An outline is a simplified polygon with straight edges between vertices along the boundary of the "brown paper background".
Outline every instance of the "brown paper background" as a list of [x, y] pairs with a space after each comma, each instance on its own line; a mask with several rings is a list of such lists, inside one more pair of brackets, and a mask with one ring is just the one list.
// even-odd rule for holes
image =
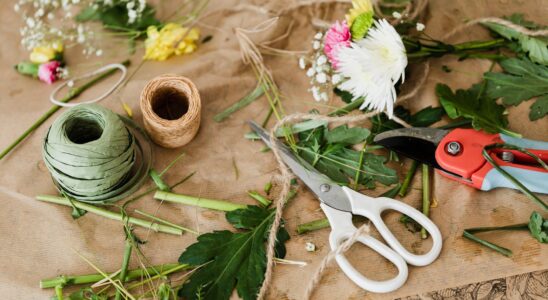
[[[239, 99], [254, 88], [255, 80], [249, 67], [242, 63], [233, 27], [249, 28], [271, 17], [258, 10], [248, 9], [255, 5], [265, 11], [285, 10], [274, 29], [255, 36], [257, 42], [270, 40], [285, 32], [292, 21], [294, 26], [289, 37], [272, 45], [277, 48], [299, 51], [308, 50], [315, 30], [311, 24], [312, 17], [331, 21], [342, 17], [348, 4], [309, 4], [314, 1], [218, 1], [212, 1], [206, 11], [213, 13], [200, 24], [203, 36], [211, 34], [214, 38], [190, 56], [172, 58], [165, 62], [146, 62], [123, 90], [100, 103], [119, 113], [124, 113], [118, 99], [122, 99], [132, 107], [137, 121], [142, 124], [138, 106], [139, 93], [146, 82], [154, 76], [166, 73], [180, 74], [192, 78], [200, 91], [203, 105], [201, 129], [194, 141], [180, 149], [170, 150], [155, 147], [155, 168], [161, 169], [183, 150], [187, 155], [164, 178], [171, 184], [194, 170], [197, 174], [174, 191], [185, 194], [230, 200], [241, 203], [254, 203], [244, 194], [247, 189], [261, 189], [277, 172], [272, 153], [261, 153], [262, 143], [243, 140], [243, 134], [249, 131], [244, 122], [249, 119], [262, 120], [268, 109], [266, 99], [262, 98], [220, 124], [212, 121], [212, 116]], [[121, 224], [90, 214], [75, 221], [71, 219], [69, 208], [36, 201], [32, 198], [38, 194], [52, 194], [56, 192], [41, 158], [41, 141], [53, 117], [37, 130], [0, 163], [0, 293], [2, 299], [45, 299], [54, 292], [37, 288], [40, 279], [65, 274], [82, 274], [94, 271], [76, 253], [83, 255], [105, 270], [117, 270], [121, 264], [124, 237]], [[314, 299], [370, 299], [393, 298], [548, 268], [548, 247], [538, 243], [525, 232], [490, 234], [491, 240], [513, 249], [514, 257], [507, 258], [461, 238], [462, 229], [477, 226], [499, 226], [527, 221], [531, 211], [540, 209], [518, 192], [506, 188], [483, 193], [435, 174], [433, 193], [439, 204], [431, 213], [432, 220], [440, 227], [444, 240], [443, 250], [438, 260], [428, 267], [411, 267], [407, 284], [394, 293], [379, 295], [364, 292], [357, 287], [335, 266], [328, 268], [315, 295]], [[0, 1], [0, 108], [0, 148], [4, 148], [50, 107], [48, 96], [53, 87], [19, 75], [11, 67], [29, 56], [19, 45], [20, 18], [11, 10], [15, 1]], [[292, 237], [287, 244], [287, 259], [305, 261], [306, 267], [277, 265], [269, 299], [300, 299], [311, 276], [328, 250], [328, 229], [300, 236], [294, 233], [298, 224], [322, 217], [317, 200], [301, 187], [298, 197], [285, 210], [286, 225]], [[464, 21], [479, 17], [508, 15], [520, 11], [533, 21], [545, 24], [548, 1], [534, 0], [439, 0], [430, 2], [426, 23], [426, 33], [438, 38]], [[489, 61], [473, 60], [462, 62], [449, 57], [431, 60], [432, 71], [425, 86], [416, 98], [405, 104], [413, 110], [437, 103], [434, 93], [434, 84], [444, 82], [455, 88], [467, 87], [478, 81], [489, 65]], [[301, 112], [316, 108], [323, 112], [329, 110], [316, 104], [307, 90], [309, 86], [304, 72], [297, 67], [297, 56], [267, 56], [266, 63], [271, 69], [284, 96], [286, 112]], [[222, 213], [171, 204], [162, 204], [148, 196], [130, 206], [153, 213], [159, 207], [158, 216], [204, 232], [219, 229], [230, 229]], [[153, 264], [175, 262], [184, 248], [196, 240], [190, 233], [181, 237], [151, 233], [138, 229], [138, 234], [149, 242], [141, 248]], [[122, 61], [126, 56], [127, 42], [104, 42], [105, 57], [84, 59], [77, 49], [67, 49], [67, 62], [75, 74], [86, 72], [102, 64]], [[548, 140], [548, 117], [531, 123], [527, 117], [532, 100], [509, 109], [510, 129], [532, 139]], [[395, 270], [366, 249], [355, 247], [348, 254], [364, 273], [377, 279], [386, 278]], [[409, 248], [422, 249], [427, 246], [397, 223], [397, 214], [386, 216], [392, 228]], [[452, 40], [459, 41], [489, 37], [484, 29], [474, 27]], [[418, 206], [420, 201], [420, 176], [416, 176], [410, 193], [403, 201]], [[157, 5], [160, 16], [170, 14], [169, 0]], [[314, 242], [319, 250], [311, 254], [305, 251], [305, 242]], [[143, 52], [140, 48], [133, 57], [130, 72], [134, 70]], [[378, 196], [385, 188], [380, 188], [365, 194]], [[447, 65], [454, 71], [447, 73], [441, 72], [441, 65]], [[239, 171], [239, 177], [234, 173], [233, 160]], [[341, 105], [335, 98], [332, 105]]]

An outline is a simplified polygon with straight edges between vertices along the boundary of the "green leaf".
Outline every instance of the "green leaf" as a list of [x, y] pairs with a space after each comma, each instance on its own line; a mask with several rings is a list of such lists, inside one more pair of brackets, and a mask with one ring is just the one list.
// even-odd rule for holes
[[529, 115], [529, 117], [531, 121], [537, 120], [547, 115], [548, 113], [548, 95], [544, 95], [544, 96], [538, 98], [532, 106]]
[[548, 243], [548, 219], [543, 219], [541, 215], [537, 212], [532, 212], [528, 226], [528, 227], [532, 236], [540, 242], [543, 243]]
[[[264, 278], [264, 273], [266, 269], [266, 260], [265, 243], [268, 237], [268, 233], [275, 213], [275, 209], [267, 209], [256, 206], [249, 207], [229, 212], [225, 215], [227, 219], [234, 227], [245, 230], [237, 233], [225, 230], [200, 235], [197, 242], [187, 248], [180, 256], [179, 262], [195, 266], [203, 265], [192, 274], [179, 291], [179, 295], [187, 299], [202, 299], [229, 299], [235, 287], [239, 296], [244, 299], [255, 299]], [[282, 226], [277, 233], [278, 239], [276, 249], [279, 256], [285, 255], [285, 248], [284, 243], [290, 238], [287, 232]]]
[[349, 103], [353, 102], [354, 97], [350, 92], [338, 89], [339, 88], [335, 88], [334, 91], [335, 94], [340, 97], [342, 101], [348, 104]]
[[[532, 37], [519, 32], [504, 25], [496, 23], [486, 22], [482, 24], [494, 32], [507, 39], [518, 41], [521, 47], [521, 52], [528, 53], [529, 58], [534, 62], [546, 65], [548, 64], [548, 39], [541, 37]], [[523, 15], [515, 14], [506, 18], [506, 19], [518, 25], [524, 26], [530, 29], [540, 29], [542, 27], [531, 22], [523, 20]], [[520, 51], [520, 49], [513, 49], [515, 50]]]
[[77, 22], [85, 22], [95, 20], [100, 20], [100, 13], [98, 9], [98, 6], [91, 5], [83, 9], [75, 18]]
[[506, 128], [508, 121], [504, 115], [505, 109], [503, 106], [499, 105], [492, 99], [487, 97], [481, 93], [481, 87], [478, 83], [467, 90], [457, 90], [455, 94], [446, 84], [438, 84], [436, 87], [436, 93], [439, 98], [441, 103], [447, 114], [450, 118], [454, 119], [462, 117], [472, 120], [472, 126], [477, 130], [483, 129], [485, 131], [490, 133], [507, 132]]
[[350, 128], [346, 125], [342, 125], [331, 130], [326, 134], [326, 138], [328, 143], [338, 143], [351, 145], [358, 144], [365, 141], [371, 132], [366, 128], [356, 127]]
[[[87, 287], [89, 288], [83, 288], [77, 291], [72, 293], [67, 297], [63, 297], [64, 299], [69, 300], [106, 300], [109, 298], [105, 295], [97, 294], [92, 290], [94, 289]], [[50, 298], [50, 300], [58, 300], [58, 297], [55, 296]]]

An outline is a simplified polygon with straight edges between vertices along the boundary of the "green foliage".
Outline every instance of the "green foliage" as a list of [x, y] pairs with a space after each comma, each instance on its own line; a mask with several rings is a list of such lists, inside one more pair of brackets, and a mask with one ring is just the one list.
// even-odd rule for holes
[[[266, 260], [265, 243], [268, 237], [270, 227], [275, 213], [275, 209], [268, 209], [256, 206], [249, 206], [244, 209], [240, 209], [225, 213], [227, 219], [235, 228], [243, 230], [235, 233], [225, 230], [200, 235], [197, 242], [187, 248], [180, 256], [179, 262], [195, 266], [201, 266], [192, 274], [179, 291], [179, 295], [187, 299], [229, 299], [235, 287], [239, 296], [245, 300], [255, 298], [263, 281], [266, 268]], [[282, 226], [277, 234], [276, 256], [284, 258], [286, 250], [284, 244], [289, 238], [287, 231]]]
[[76, 21], [80, 22], [97, 21], [102, 22], [103, 26], [108, 29], [120, 31], [145, 31], [150, 26], [157, 26], [161, 25], [161, 22], [155, 18], [155, 9], [147, 5], [142, 12], [140, 17], [136, 19], [134, 23], [128, 23], [128, 10], [125, 2], [115, 0], [113, 5], [98, 4], [89, 6], [81, 11], [76, 17]]
[[436, 87], [436, 93], [439, 98], [441, 104], [450, 118], [455, 119], [461, 117], [471, 119], [473, 128], [477, 130], [481, 129], [490, 133], [507, 132], [506, 127], [508, 122], [504, 113], [506, 109], [502, 106], [497, 104], [494, 99], [488, 97], [481, 91], [483, 87], [479, 84], [473, 85], [470, 89], [466, 90], [459, 89], [454, 94], [449, 86], [439, 83]]
[[[362, 153], [351, 148], [351, 145], [358, 144], [366, 141], [370, 134], [369, 130], [362, 128], [348, 128], [345, 124], [330, 130], [325, 126], [319, 127], [309, 131], [302, 132], [298, 135], [299, 139], [297, 146], [299, 156], [311, 164], [319, 171], [340, 184], [349, 184], [349, 178], [354, 178], [358, 169], [362, 172], [359, 178], [359, 183], [368, 188], [375, 188], [375, 181], [387, 185], [398, 182], [396, 171], [383, 165], [388, 159], [381, 155], [377, 155], [369, 152], [363, 153], [363, 159], [359, 160]], [[369, 148], [374, 149], [373, 145]]]
[[532, 236], [540, 242], [543, 243], [548, 243], [548, 219], [543, 219], [541, 215], [537, 212], [532, 212], [528, 226], [528, 227]]
[[538, 96], [539, 97], [533, 106], [529, 116], [532, 121], [544, 117], [548, 112], [548, 67], [536, 64], [525, 58], [510, 58], [500, 62], [501, 67], [504, 69], [504, 73], [497, 73], [491, 72], [485, 73], [484, 77], [488, 82], [486, 90], [486, 94], [492, 98], [502, 98], [504, 104], [509, 105], [517, 105], [524, 101]]
[[[92, 288], [88, 287], [89, 288], [83, 288], [64, 297], [63, 298], [67, 300], [106, 300], [109, 298], [105, 295], [95, 293]], [[58, 298], [59, 297], [55, 296], [50, 298], [50, 300], [58, 300]]]
[[[544, 37], [532, 37], [521, 33], [504, 25], [490, 22], [487, 22], [482, 24], [499, 35], [509, 40], [517, 42], [519, 46], [512, 49], [516, 51], [527, 53], [530, 59], [534, 62], [546, 65], [548, 64], [548, 40]], [[531, 29], [542, 29], [544, 28], [532, 22], [527, 21], [523, 19], [523, 15], [519, 14], [514, 14], [511, 16], [505, 18], [515, 24]]]

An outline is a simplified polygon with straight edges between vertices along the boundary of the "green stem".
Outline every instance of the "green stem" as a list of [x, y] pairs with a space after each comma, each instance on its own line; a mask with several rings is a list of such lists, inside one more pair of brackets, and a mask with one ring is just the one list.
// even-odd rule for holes
[[[135, 225], [150, 229], [156, 232], [162, 232], [177, 235], [182, 235], [182, 230], [172, 227], [159, 224], [145, 220], [140, 219], [132, 217], [128, 217], [128, 222]], [[110, 219], [120, 221], [124, 221], [122, 214], [113, 212], [85, 203], [77, 201], [73, 201], [74, 205], [78, 208]], [[63, 197], [47, 195], [39, 195], [35, 198], [41, 201], [53, 203], [67, 206], [71, 206], [71, 202], [67, 199]]]
[[[422, 211], [424, 215], [428, 217], [429, 216], [430, 204], [431, 195], [430, 186], [430, 182], [429, 178], [430, 174], [429, 166], [425, 164], [422, 164], [422, 186], [423, 190], [422, 197]], [[421, 238], [425, 240], [428, 236], [428, 234], [425, 228], [421, 228]]]
[[[87, 274], [85, 275], [81, 275], [67, 276], [63, 275], [54, 278], [44, 279], [40, 281], [40, 288], [44, 289], [47, 288], [54, 288], [59, 285], [66, 286], [74, 285], [91, 284], [98, 282], [104, 279], [104, 276], [100, 274]], [[179, 266], [182, 264], [174, 263], [176, 264], [167, 264], [159, 265], [143, 269], [140, 268], [138, 269], [128, 271], [126, 277], [126, 281], [130, 281], [138, 279], [143, 277], [146, 273], [157, 272], [154, 270], [170, 270]], [[119, 276], [113, 276], [114, 273], [119, 273], [119, 271], [108, 274], [115, 279], [119, 278]], [[185, 266], [189, 265], [182, 265]]]
[[245, 107], [250, 104], [264, 94], [264, 90], [262, 86], [258, 85], [253, 91], [220, 113], [214, 116], [213, 118], [215, 122], [221, 122], [235, 112]]
[[478, 243], [482, 245], [500, 253], [508, 257], [512, 256], [512, 251], [506, 248], [502, 247], [490, 242], [486, 241], [475, 236], [474, 233], [475, 233], [504, 230], [529, 230], [527, 223], [520, 224], [498, 227], [482, 227], [465, 229], [463, 232], [463, 237]]
[[145, 280], [129, 285], [127, 289], [130, 290], [136, 287], [143, 285], [156, 279], [161, 278], [172, 273], [182, 270], [190, 268], [190, 266], [186, 264], [180, 264], [178, 265], [173, 267], [151, 277]]
[[182, 226], [175, 224], [165, 220], [159, 218], [155, 216], [139, 210], [135, 210], [134, 212], [140, 214], [149, 218], [157, 222], [176, 228], [180, 229], [180, 230], [189, 232], [197, 235], [199, 234], [198, 232]]
[[414, 160], [412, 160], [410, 168], [407, 173], [405, 178], [400, 189], [398, 193], [401, 197], [404, 197], [407, 193], [409, 185], [415, 174], [418, 166], [418, 162]]
[[317, 230], [329, 227], [330, 226], [329, 222], [327, 218], [321, 218], [323, 219], [318, 219], [307, 223], [301, 224], [297, 226], [297, 233], [299, 234], [303, 234], [308, 232]]
[[58, 300], [62, 300], [64, 299], [63, 292], [63, 285], [56, 285], [55, 288], [55, 292], [57, 299]]
[[[119, 278], [119, 279], [122, 284], [126, 281], [128, 265], [130, 259], [133, 246], [130, 240], [130, 239], [134, 237], [127, 236], [129, 237], [126, 240], [123, 259], [120, 273]], [[115, 299], [116, 300], [120, 300], [122, 296], [122, 295], [119, 290], [116, 290]]]
[[344, 106], [333, 111], [329, 113], [328, 112], [328, 116], [340, 116], [345, 115], [362, 105], [364, 101], [364, 98], [359, 98], [349, 103]]
[[223, 211], [232, 211], [238, 209], [242, 209], [247, 207], [247, 205], [239, 204], [232, 203], [227, 201], [211, 199], [202, 198], [179, 194], [161, 191], [157, 191], [154, 195], [154, 199], [161, 200], [182, 204]]
[[539, 157], [527, 150], [523, 148], [508, 144], [490, 144], [492, 145], [485, 146], [482, 152], [484, 158], [499, 172], [507, 179], [511, 182], [523, 193], [530, 199], [534, 202], [541, 206], [544, 210], [548, 210], [548, 205], [541, 200], [535, 195], [525, 186], [518, 180], [498, 165], [493, 159], [488, 151], [495, 148], [506, 149], [519, 151], [523, 153], [528, 155], [536, 160], [544, 169], [548, 170], [548, 166]]
[[262, 206], [267, 207], [272, 203], [272, 201], [258, 193], [257, 191], [249, 191], [247, 192], [250, 197], [259, 202]]
[[270, 181], [266, 183], [264, 187], [264, 192], [268, 195], [269, 195], [273, 185], [272, 186], [272, 181], [271, 183]]
[[367, 148], [367, 142], [365, 142], [359, 157], [358, 165], [358, 169], [356, 171], [354, 180], [355, 184], [355, 188], [353, 189], [358, 189], [360, 177], [362, 170], [364, 156], [366, 152]]
[[[33, 124], [20, 136], [11, 144], [0, 153], [0, 160], [4, 158], [9, 152], [19, 144], [29, 135], [47, 120], [56, 112], [62, 107], [60, 106], [53, 106], [44, 114]], [[101, 74], [79, 87], [71, 88], [68, 93], [60, 102], [67, 103], [76, 98], [86, 90], [109, 76], [115, 73], [118, 69], [113, 69]], [[129, 59], [121, 63], [126, 66], [130, 64]]]
[[150, 169], [149, 174], [149, 175], [159, 190], [164, 191], [171, 191], [170, 187], [161, 179], [161, 175], [157, 173], [157, 171], [153, 169]]

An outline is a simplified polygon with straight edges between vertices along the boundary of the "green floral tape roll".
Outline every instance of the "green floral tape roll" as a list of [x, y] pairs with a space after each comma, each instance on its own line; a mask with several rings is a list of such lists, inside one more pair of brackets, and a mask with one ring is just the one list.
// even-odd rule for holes
[[51, 126], [44, 141], [43, 150], [43, 157], [46, 165], [59, 189], [66, 195], [82, 201], [93, 202], [105, 201], [125, 192], [137, 178], [131, 175], [136, 159], [136, 139], [120, 117], [111, 111], [96, 104], [82, 104], [68, 110], [61, 115]]

